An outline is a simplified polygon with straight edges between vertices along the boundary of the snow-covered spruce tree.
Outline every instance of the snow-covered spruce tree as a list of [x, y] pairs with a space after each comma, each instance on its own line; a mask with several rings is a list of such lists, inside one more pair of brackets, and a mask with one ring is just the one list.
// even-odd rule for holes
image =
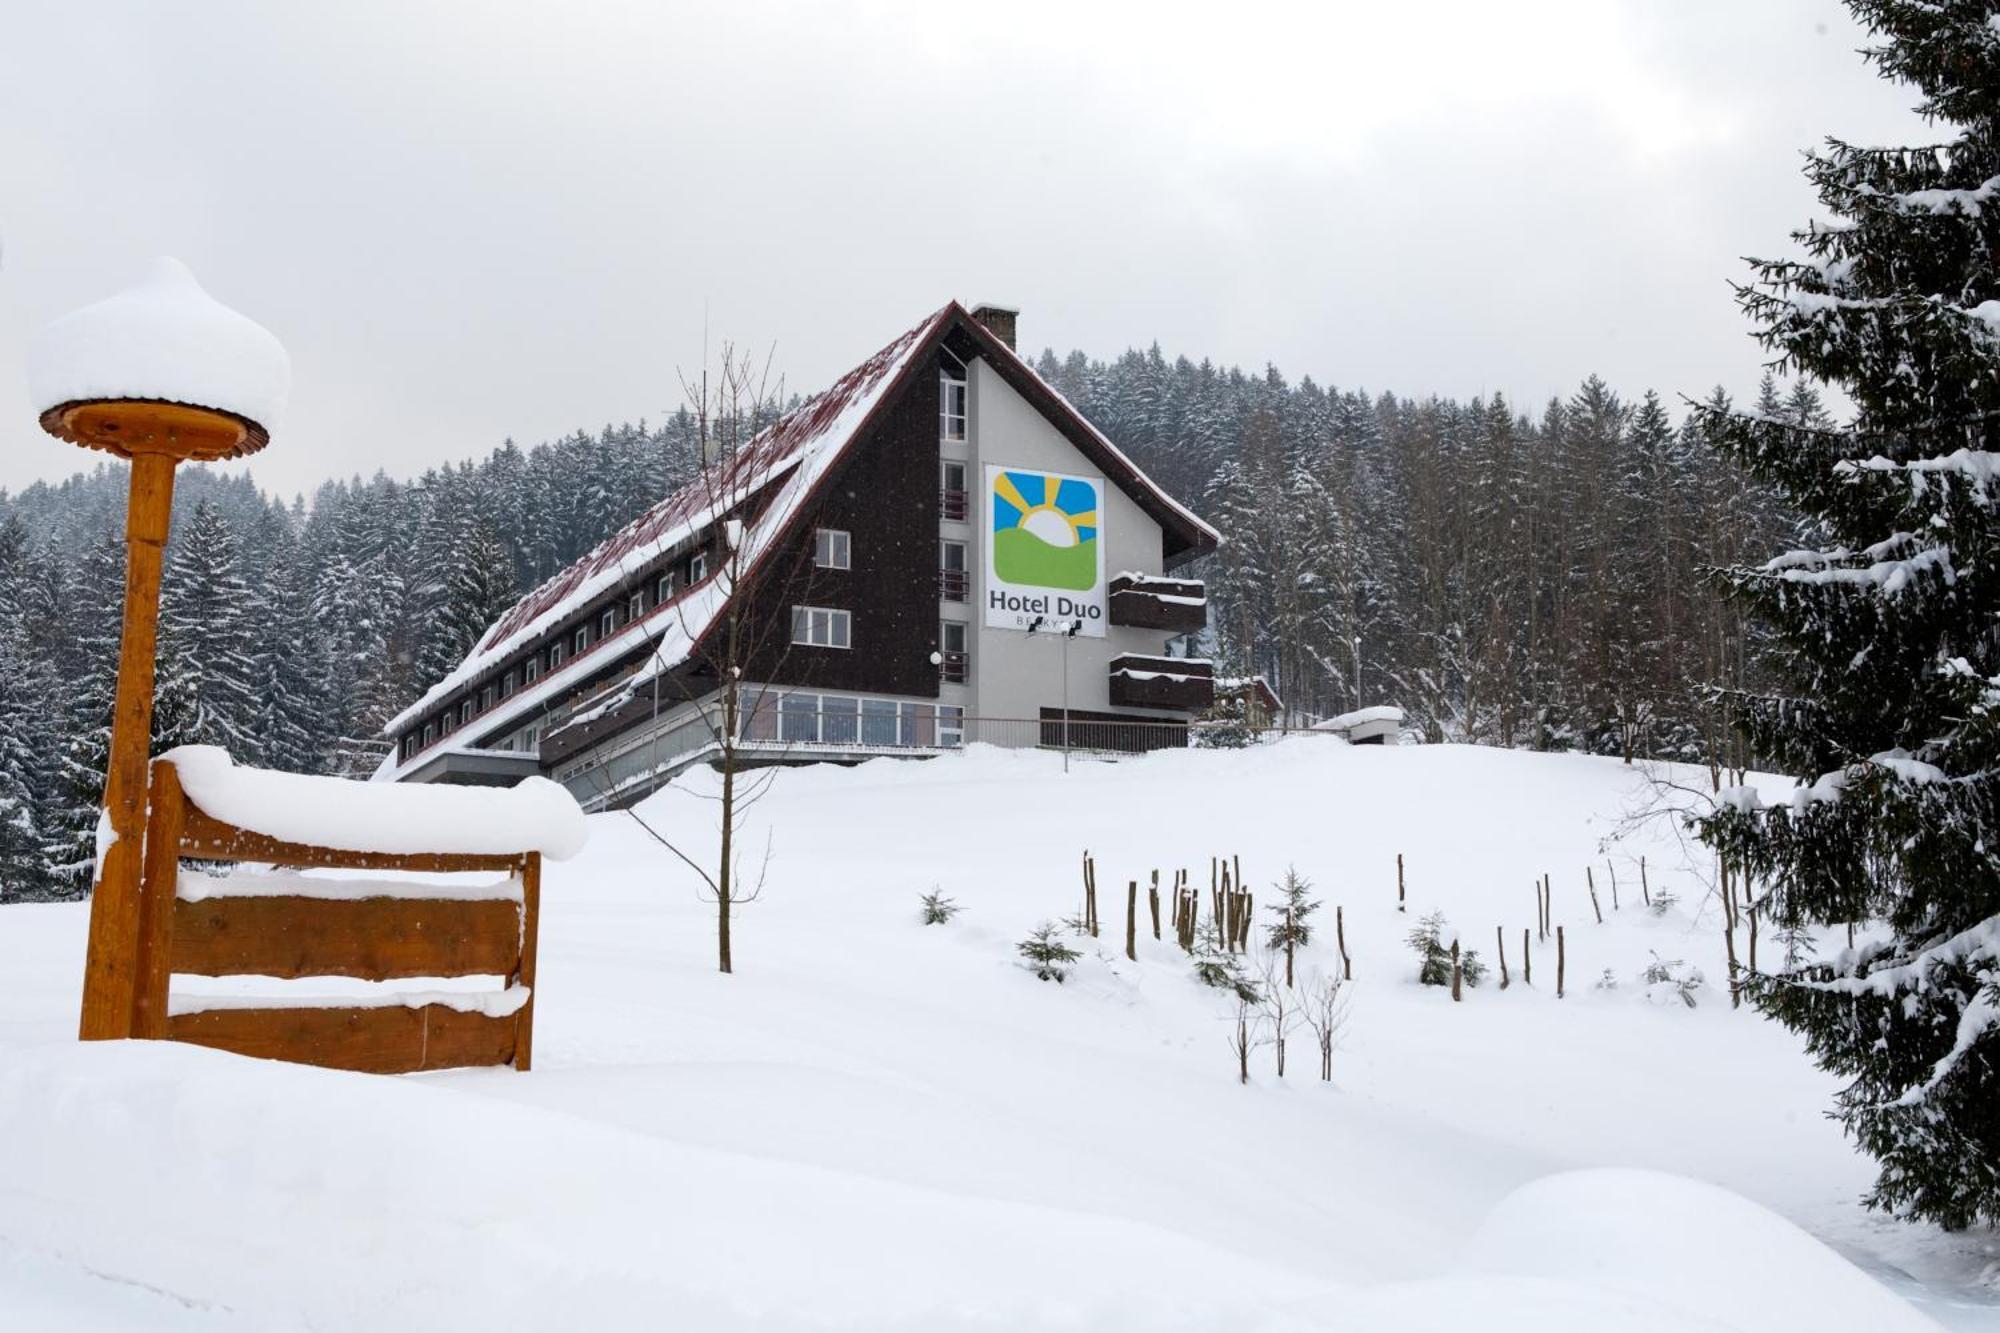
[[250, 611], [254, 599], [237, 569], [237, 540], [218, 508], [199, 500], [167, 563], [160, 595], [158, 693], [163, 723], [154, 730], [165, 744], [188, 743], [220, 745], [245, 762], [260, 762], [263, 750], [249, 728], [254, 709]]
[[[1418, 980], [1424, 986], [1449, 986], [1452, 982], [1452, 945], [1457, 939], [1457, 933], [1442, 912], [1432, 912], [1420, 920], [1407, 936], [1407, 942], [1419, 958]], [[1485, 975], [1486, 965], [1476, 950], [1462, 949], [1459, 961], [1460, 976], [1465, 986], [1477, 986]]]
[[1295, 951], [1309, 945], [1313, 933], [1309, 919], [1321, 904], [1310, 897], [1312, 882], [1289, 866], [1284, 877], [1277, 885], [1278, 901], [1265, 909], [1276, 918], [1267, 928], [1266, 944], [1269, 949], [1284, 956], [1284, 984], [1289, 987], [1295, 984]]
[[1746, 790], [1731, 793], [1701, 826], [1703, 838], [1770, 895], [1770, 915], [1782, 928], [1873, 921], [1860, 947], [1747, 981], [1754, 1003], [1799, 1032], [1822, 1067], [1849, 1080], [1832, 1113], [1882, 1167], [1867, 1202], [1878, 1208], [1952, 1228], [2000, 1221], [2000, 635], [2000, 104], [2000, 26], [1991, 0], [1850, 0], [1850, 7], [1881, 43], [1866, 54], [1885, 76], [1918, 85], [1923, 115], [1951, 133], [1939, 146], [1863, 149], [1832, 140], [1805, 168], [1832, 220], [1796, 233], [1804, 259], [1755, 262], [1756, 280], [1738, 294], [1779, 364], [1844, 388], [1855, 407], [1850, 427], [1821, 429], [1795, 411], [1745, 418], [1705, 412], [1709, 438], [1784, 494], [1820, 545], [1726, 575], [1735, 595], [1774, 626], [1785, 692], [1744, 693], [1728, 701], [1756, 749], [1805, 783], [1791, 801], [1766, 809]]
[[1083, 957], [1081, 952], [1063, 942], [1057, 926], [1050, 921], [1039, 925], [1026, 939], [1019, 942], [1016, 947], [1024, 960], [1024, 965], [1042, 980], [1053, 980], [1060, 984], [1066, 979], [1068, 967]]
[[116, 686], [125, 559], [123, 540], [113, 528], [87, 549], [67, 591], [73, 608], [77, 671], [65, 685], [63, 732], [68, 738], [55, 765], [49, 810], [43, 821], [44, 858], [55, 897], [81, 899], [91, 892]]

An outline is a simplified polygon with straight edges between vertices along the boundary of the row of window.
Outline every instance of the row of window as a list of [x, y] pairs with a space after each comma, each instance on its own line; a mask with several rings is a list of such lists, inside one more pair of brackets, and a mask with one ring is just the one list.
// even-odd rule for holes
[[[592, 643], [610, 638], [621, 626], [641, 618], [650, 607], [656, 608], [672, 600], [680, 586], [675, 570], [659, 574], [652, 582], [650, 594], [644, 589], [631, 593], [622, 607], [615, 605], [604, 608], [591, 623], [587, 623], [531, 654], [493, 680], [403, 738], [402, 755], [405, 760], [510, 697], [519, 689], [536, 684], [544, 674], [554, 674], [569, 657], [582, 655]], [[708, 577], [708, 557], [706, 551], [696, 551], [688, 561], [687, 586], [692, 587]], [[498, 748], [514, 748], [510, 742]]]
[[875, 698], [859, 698], [768, 690], [760, 691], [746, 709], [742, 731], [745, 740], [800, 744], [888, 747], [955, 747], [963, 743], [964, 713], [963, 707]]

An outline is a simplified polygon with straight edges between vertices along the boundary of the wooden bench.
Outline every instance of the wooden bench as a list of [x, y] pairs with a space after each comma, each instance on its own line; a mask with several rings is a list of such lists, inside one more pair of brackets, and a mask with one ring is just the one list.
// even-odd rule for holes
[[[459, 1066], [508, 1065], [525, 1072], [531, 1063], [541, 852], [502, 854], [358, 851], [288, 842], [224, 822], [203, 811], [186, 795], [173, 761], [161, 758], [152, 764], [135, 968], [137, 997], [131, 1036], [191, 1042], [247, 1055], [367, 1072], [398, 1073]], [[314, 998], [231, 996], [176, 1000], [169, 987], [174, 973], [203, 976], [352, 977], [381, 983], [417, 977], [499, 976], [503, 990]], [[389, 880], [356, 881], [243, 871], [219, 880], [183, 869], [185, 860], [410, 873], [498, 872], [507, 878], [486, 889]]]

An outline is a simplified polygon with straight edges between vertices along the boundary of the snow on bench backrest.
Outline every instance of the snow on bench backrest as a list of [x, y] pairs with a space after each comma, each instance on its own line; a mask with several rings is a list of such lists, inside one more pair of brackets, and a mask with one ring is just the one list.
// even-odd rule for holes
[[587, 835], [586, 819], [569, 791], [547, 779], [532, 777], [506, 789], [428, 784], [378, 784], [241, 767], [220, 747], [184, 746], [160, 756], [175, 766], [183, 792], [192, 804], [217, 821], [286, 842], [359, 853], [512, 856], [535, 852], [556, 860], [566, 860], [582, 849]]

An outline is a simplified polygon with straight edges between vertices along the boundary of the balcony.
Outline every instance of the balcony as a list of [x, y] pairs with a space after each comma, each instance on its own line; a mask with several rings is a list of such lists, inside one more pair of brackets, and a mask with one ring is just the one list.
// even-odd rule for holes
[[969, 503], [968, 492], [963, 489], [944, 489], [940, 495], [941, 516], [944, 520], [957, 521], [967, 521], [969, 516]]
[[1205, 627], [1207, 606], [1205, 586], [1201, 581], [1128, 574], [1120, 574], [1111, 580], [1109, 586], [1109, 620], [1112, 625], [1164, 631], [1175, 634], [1197, 632]]
[[944, 651], [939, 654], [940, 682], [950, 684], [965, 684], [969, 678], [969, 653], [962, 651]]
[[1213, 664], [1203, 659], [1173, 658], [1124, 653], [1110, 662], [1109, 701], [1114, 706], [1151, 708], [1190, 712], [1202, 711], [1211, 706], [1214, 698]]
[[940, 596], [942, 600], [954, 602], [963, 602], [967, 600], [969, 587], [968, 571], [961, 569], [942, 569], [939, 573]]

